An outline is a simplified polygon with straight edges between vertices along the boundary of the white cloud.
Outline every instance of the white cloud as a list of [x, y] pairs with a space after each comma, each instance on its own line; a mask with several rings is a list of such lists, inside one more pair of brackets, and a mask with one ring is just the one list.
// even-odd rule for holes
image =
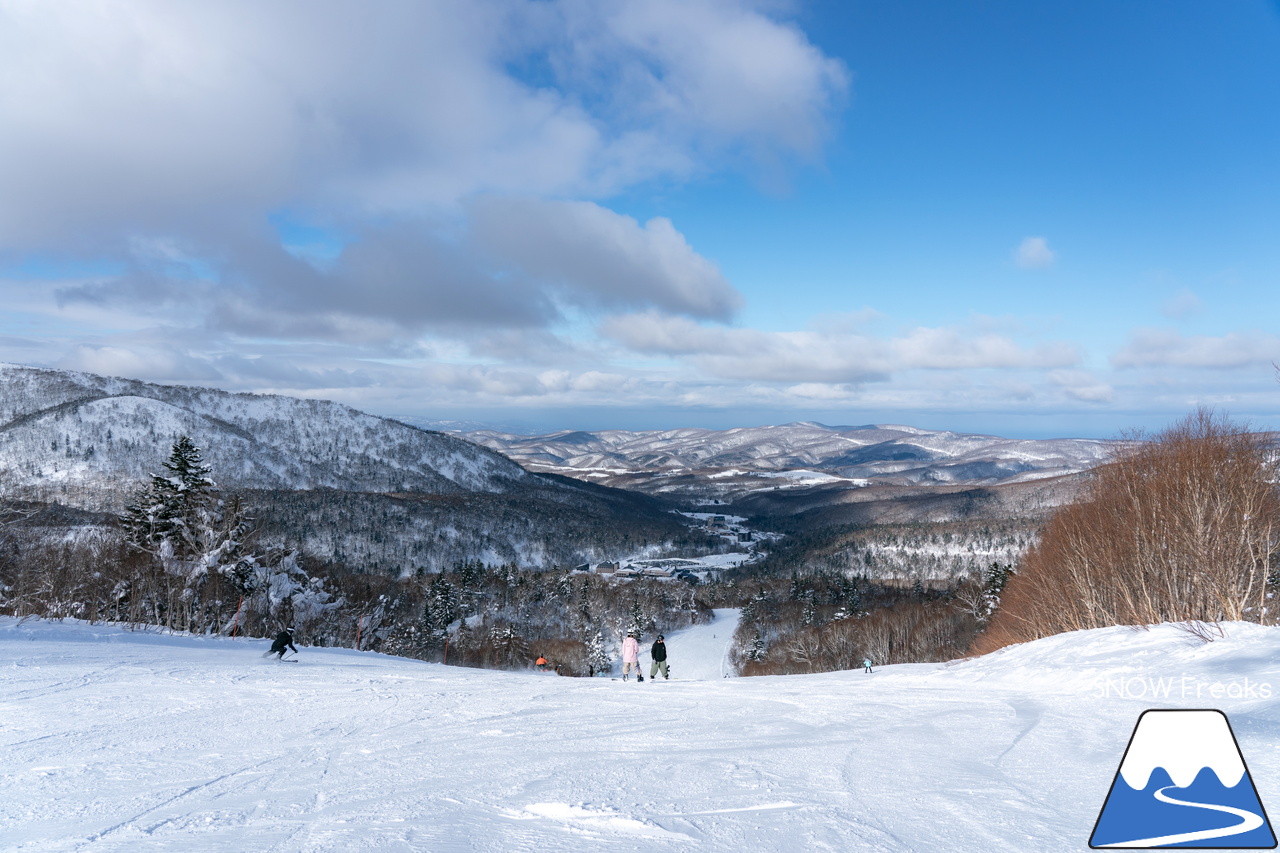
[[1100, 404], [1111, 402], [1114, 398], [1114, 390], [1111, 385], [1099, 379], [1089, 372], [1077, 370], [1055, 370], [1048, 375], [1049, 381], [1060, 388], [1069, 398], [1083, 402]]
[[123, 275], [62, 286], [55, 291], [61, 306], [110, 308], [156, 319], [179, 318], [236, 336], [280, 340], [326, 340], [351, 343], [397, 345], [423, 334], [464, 336], [496, 353], [499, 335], [514, 330], [546, 329], [564, 320], [569, 308], [591, 314], [607, 310], [644, 309], [721, 320], [731, 318], [743, 300], [711, 261], [694, 251], [669, 220], [657, 217], [644, 225], [589, 202], [552, 202], [533, 199], [484, 198], [469, 208], [473, 218], [446, 229], [428, 221], [395, 221], [362, 230], [336, 257], [317, 267], [275, 242], [253, 235], [236, 235], [222, 243], [219, 268], [184, 265], [189, 249], [166, 244], [159, 253], [149, 244], [134, 244], [129, 268]]
[[893, 340], [891, 345], [901, 364], [905, 367], [940, 369], [982, 368], [1011, 369], [1060, 367], [1076, 364], [1080, 359], [1080, 352], [1074, 345], [1063, 343], [1044, 344], [1028, 348], [1018, 344], [1008, 337], [991, 333], [974, 333], [954, 328], [917, 328], [905, 337]]
[[1016, 370], [1058, 368], [1076, 365], [1082, 356], [1075, 345], [1058, 342], [1025, 346], [1006, 336], [960, 328], [917, 328], [899, 337], [879, 338], [845, 327], [823, 327], [813, 330], [778, 332], [705, 326], [691, 320], [649, 313], [612, 317], [600, 325], [602, 335], [642, 354], [681, 357], [716, 376], [758, 381], [811, 383], [815, 382], [860, 383], [883, 380], [894, 374], [915, 369], [954, 371], [981, 369]]
[[1014, 251], [1013, 256], [1016, 264], [1023, 269], [1046, 269], [1052, 265], [1056, 258], [1056, 253], [1050, 249], [1046, 238], [1037, 236], [1025, 238]]
[[[341, 384], [368, 359], [427, 359], [448, 351], [459, 361], [526, 363], [536, 370], [514, 386], [537, 389], [536, 372], [589, 357], [596, 347], [573, 329], [604, 312], [643, 311], [721, 321], [733, 318], [743, 299], [720, 271], [667, 217], [640, 222], [605, 207], [609, 195], [651, 180], [688, 180], [716, 171], [815, 159], [848, 87], [848, 72], [773, 8], [751, 0], [664, 0], [619, 4], [564, 0], [388, 0], [366, 7], [330, 0], [192, 2], [160, 0], [0, 0], [0, 79], [22, 83], [0, 87], [0, 244], [5, 258], [90, 261], [104, 272], [39, 285], [41, 322], [60, 331], [41, 359], [140, 375], [250, 382], [269, 363], [284, 382]], [[276, 233], [279, 218], [306, 226], [307, 237]], [[0, 297], [13, 307], [18, 286], [0, 279]], [[12, 352], [33, 352], [25, 334]], [[284, 370], [291, 356], [308, 369]]]
[[731, 330], [717, 327], [707, 327], [686, 318], [664, 316], [654, 313], [613, 316], [605, 319], [598, 328], [604, 337], [615, 341], [636, 352], [648, 355], [688, 355], [707, 352], [720, 353], [737, 349], [733, 339], [742, 335]]
[[[1080, 370], [1081, 348], [995, 318], [893, 331], [874, 310], [825, 316], [806, 329], [778, 331], [723, 326], [742, 316], [742, 295], [676, 221], [659, 216], [642, 221], [608, 209], [612, 195], [652, 182], [679, 183], [724, 170], [762, 172], [818, 157], [851, 83], [848, 71], [784, 18], [788, 4], [756, 0], [389, 0], [369, 5], [323, 0], [189, 2], [185, 0], [0, 0], [0, 79], [22, 84], [0, 86], [0, 246], [7, 258], [40, 257], [88, 262], [65, 280], [0, 281], [6, 312], [0, 356], [143, 378], [332, 396], [381, 411], [468, 405], [732, 406], [745, 405], [1009, 406], [1008, 401], [1112, 400], [1139, 392]], [[1166, 330], [1139, 330], [1111, 360], [1116, 367], [1254, 367], [1280, 360], [1280, 340], [1263, 332], [1188, 338]], [[1026, 238], [1012, 255], [1024, 269], [1051, 268], [1057, 255], [1043, 236]], [[276, 232], [268, 223], [284, 214], [326, 236], [311, 244]], [[1163, 307], [1181, 318], [1202, 307], [1186, 290]], [[1230, 384], [1219, 372], [1204, 387]]]
[[1220, 336], [1185, 336], [1174, 330], [1163, 328], [1144, 328], [1133, 331], [1127, 345], [1111, 356], [1111, 363], [1118, 368], [1166, 367], [1230, 369], [1254, 366], [1262, 367], [1280, 360], [1280, 337], [1259, 331], [1233, 332]]
[[1204, 305], [1201, 299], [1189, 289], [1184, 288], [1165, 302], [1161, 308], [1163, 314], [1175, 320], [1202, 313], [1204, 309]]
[[826, 115], [849, 85], [849, 73], [839, 61], [824, 56], [797, 28], [774, 21], [743, 4], [728, 2], [689, 3], [684, 0], [652, 0], [625, 4], [573, 3], [574, 18], [601, 16], [603, 25], [594, 28], [600, 37], [579, 42], [580, 54], [592, 57], [586, 69], [594, 72], [600, 64], [621, 64], [621, 94], [643, 111], [663, 116], [685, 134], [693, 127], [722, 140], [745, 140], [754, 148], [784, 150], [814, 156], [826, 131]]
[[159, 381], [179, 379], [197, 382], [222, 380], [223, 376], [210, 362], [167, 346], [140, 348], [80, 345], [58, 360], [58, 367], [103, 375]]
[[[608, 193], [650, 178], [714, 169], [716, 152], [745, 146], [767, 158], [815, 155], [848, 76], [839, 62], [825, 56], [793, 26], [755, 11], [749, 3], [718, 0], [605, 4], [575, 0], [447, 0], [377, 3], [226, 0], [218, 3], [0, 0], [0, 79], [23, 82], [0, 90], [0, 245], [61, 247], [72, 229], [112, 241], [122, 230], [161, 233], [280, 210], [416, 214], [484, 192], [539, 196]], [[551, 73], [529, 82], [509, 70], [548, 57]]]
[[790, 396], [806, 402], [843, 403], [851, 401], [855, 396], [848, 386], [836, 385], [824, 383], [801, 383], [784, 388], [784, 392]]
[[729, 319], [743, 301], [712, 262], [696, 253], [668, 219], [658, 216], [641, 226], [635, 219], [615, 213], [593, 203], [485, 197], [476, 201], [471, 207], [473, 238], [492, 256], [509, 262], [531, 277], [566, 289], [575, 300], [609, 306], [653, 306], [669, 312], [716, 319]]

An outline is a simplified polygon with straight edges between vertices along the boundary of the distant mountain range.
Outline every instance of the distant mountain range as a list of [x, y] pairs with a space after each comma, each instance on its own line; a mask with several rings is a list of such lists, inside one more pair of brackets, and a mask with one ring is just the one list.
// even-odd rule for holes
[[219, 486], [244, 495], [267, 543], [299, 546], [316, 557], [366, 572], [397, 573], [444, 567], [462, 560], [560, 566], [661, 550], [714, 548], [700, 531], [690, 529], [671, 509], [719, 506], [743, 516], [796, 518], [795, 527], [1036, 516], [1070, 498], [1079, 483], [1076, 475], [1107, 458], [1108, 442], [1081, 439], [1021, 440], [884, 425], [841, 427], [808, 422], [731, 430], [564, 431], [536, 437], [475, 428], [449, 434], [367, 414], [333, 402], [166, 385], [15, 365], [0, 365], [0, 499], [31, 501], [99, 513], [107, 523], [151, 473], [159, 473], [175, 439], [186, 434], [201, 448]]
[[991, 486], [1039, 480], [1082, 472], [1107, 459], [1111, 442], [1085, 439], [1022, 440], [891, 425], [837, 426], [803, 422], [782, 425], [723, 430], [687, 429], [644, 431], [563, 431], [540, 436], [524, 436], [489, 430], [460, 432], [465, 438], [508, 455], [530, 470], [559, 473], [597, 483], [671, 497], [736, 500], [761, 491], [798, 490], [842, 490], [872, 486], [962, 485]]

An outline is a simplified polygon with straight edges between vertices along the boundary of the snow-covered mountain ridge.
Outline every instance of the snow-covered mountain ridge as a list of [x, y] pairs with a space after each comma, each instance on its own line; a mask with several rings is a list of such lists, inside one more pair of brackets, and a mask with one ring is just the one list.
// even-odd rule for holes
[[462, 431], [464, 437], [508, 455], [534, 471], [547, 471], [656, 494], [705, 493], [719, 497], [790, 488], [855, 488], [867, 485], [995, 485], [1056, 477], [1086, 470], [1105, 460], [1113, 443], [1094, 439], [1014, 439], [894, 425], [828, 426], [810, 421], [774, 426], [712, 430], [708, 429], [565, 431], [538, 436], [523, 436], [489, 430]]
[[310, 556], [364, 572], [391, 573], [449, 566], [461, 560], [540, 566], [578, 563], [683, 538], [688, 527], [664, 506], [644, 496], [526, 470], [503, 454], [454, 436], [363, 413], [335, 402], [167, 385], [14, 365], [0, 365], [0, 497], [116, 513], [152, 473], [161, 473], [176, 438], [186, 434], [199, 448], [219, 487], [242, 494], [264, 545], [299, 547]]
[[521, 436], [485, 430], [465, 432], [463, 436], [498, 450], [532, 466], [565, 473], [591, 471], [683, 471], [742, 468], [755, 473], [794, 471], [809, 468], [848, 478], [870, 478], [949, 482], [1005, 481], [1025, 475], [1048, 476], [1085, 470], [1105, 458], [1110, 442], [1088, 439], [1011, 439], [994, 436], [928, 430], [898, 425], [828, 426], [812, 422], [725, 430], [691, 429], [640, 431], [609, 430], [596, 432], [565, 431], [539, 436]]
[[175, 437], [186, 434], [201, 448], [222, 487], [261, 489], [329, 489], [360, 492], [505, 493], [529, 475], [520, 466], [504, 456], [451, 436], [372, 416], [337, 403], [272, 395], [236, 394], [205, 388], [159, 385], [132, 380], [0, 364], [0, 483], [9, 495], [91, 506], [117, 505], [122, 482], [141, 480], [159, 469]]

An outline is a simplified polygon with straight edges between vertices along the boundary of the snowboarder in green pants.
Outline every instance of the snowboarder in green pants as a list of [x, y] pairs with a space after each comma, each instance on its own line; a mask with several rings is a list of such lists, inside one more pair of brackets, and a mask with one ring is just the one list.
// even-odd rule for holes
[[664, 637], [660, 634], [652, 645], [651, 650], [652, 661], [651, 668], [650, 680], [655, 680], [658, 673], [660, 670], [665, 680], [668, 676], [667, 651], [665, 646]]

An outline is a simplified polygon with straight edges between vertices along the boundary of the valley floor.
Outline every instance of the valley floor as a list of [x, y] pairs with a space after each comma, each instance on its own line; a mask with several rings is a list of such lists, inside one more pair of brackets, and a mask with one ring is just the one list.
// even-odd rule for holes
[[295, 665], [263, 660], [266, 642], [132, 633], [112, 627], [0, 619], [0, 851], [202, 851], [504, 851], [1083, 851], [1138, 716], [1147, 707], [1221, 708], [1228, 714], [1264, 805], [1280, 812], [1280, 631], [1241, 623], [1207, 646], [1169, 625], [1145, 631], [1108, 629], [1053, 638], [970, 661], [816, 675], [742, 679], [717, 677], [732, 615], [668, 638], [676, 681], [633, 682], [468, 670], [348, 650], [303, 648]]

